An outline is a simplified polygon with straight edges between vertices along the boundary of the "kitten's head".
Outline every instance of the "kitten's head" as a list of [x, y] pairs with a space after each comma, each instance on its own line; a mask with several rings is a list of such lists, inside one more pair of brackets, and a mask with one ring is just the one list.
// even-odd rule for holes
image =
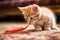
[[[34, 4], [24, 7], [18, 7], [21, 12], [22, 10], [22, 13], [24, 16], [27, 22], [28, 21], [33, 21], [37, 18], [34, 17], [37, 17], [39, 13], [38, 12], [38, 7], [37, 6], [39, 5]], [[34, 18], [35, 18], [35, 19], [34, 20]]]

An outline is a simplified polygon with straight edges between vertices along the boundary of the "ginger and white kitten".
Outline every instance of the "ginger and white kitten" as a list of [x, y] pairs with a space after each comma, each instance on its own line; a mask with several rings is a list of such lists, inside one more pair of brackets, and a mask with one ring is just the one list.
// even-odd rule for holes
[[58, 27], [57, 29], [55, 16], [54, 14], [50, 9], [45, 7], [41, 7], [35, 4], [30, 5], [25, 7], [18, 7], [21, 12], [22, 10], [22, 15], [23, 13], [24, 17], [29, 25], [29, 23], [33, 25], [34, 25], [36, 31], [37, 29], [38, 31], [41, 30], [46, 30], [59, 29]]

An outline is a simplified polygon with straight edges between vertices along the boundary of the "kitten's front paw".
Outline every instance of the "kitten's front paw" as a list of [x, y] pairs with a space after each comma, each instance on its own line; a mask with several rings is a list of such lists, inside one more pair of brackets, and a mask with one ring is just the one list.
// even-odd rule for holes
[[35, 28], [36, 31], [42, 31], [42, 29], [40, 28]]
[[43, 29], [45, 30], [51, 30], [51, 28], [49, 27], [47, 28]]

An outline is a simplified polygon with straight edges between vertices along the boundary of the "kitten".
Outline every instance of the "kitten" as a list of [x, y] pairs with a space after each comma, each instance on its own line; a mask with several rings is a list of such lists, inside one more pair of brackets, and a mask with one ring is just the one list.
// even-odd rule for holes
[[18, 7], [21, 12], [22, 10], [22, 15], [23, 13], [24, 17], [29, 25], [29, 23], [33, 25], [34, 25], [35, 30], [39, 30], [37, 31], [42, 30], [46, 30], [59, 29], [58, 27], [57, 29], [55, 16], [51, 10], [45, 7], [41, 7], [35, 4], [30, 5], [25, 7]]

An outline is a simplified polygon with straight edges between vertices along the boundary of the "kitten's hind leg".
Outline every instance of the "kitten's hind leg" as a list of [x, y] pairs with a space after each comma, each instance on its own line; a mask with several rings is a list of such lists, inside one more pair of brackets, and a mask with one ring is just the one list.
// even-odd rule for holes
[[59, 30], [58, 26], [55, 26], [55, 25], [51, 28], [54, 30]]
[[55, 30], [59, 30], [59, 28], [58, 28], [56, 23], [56, 19], [53, 18], [52, 21], [52, 29]]

